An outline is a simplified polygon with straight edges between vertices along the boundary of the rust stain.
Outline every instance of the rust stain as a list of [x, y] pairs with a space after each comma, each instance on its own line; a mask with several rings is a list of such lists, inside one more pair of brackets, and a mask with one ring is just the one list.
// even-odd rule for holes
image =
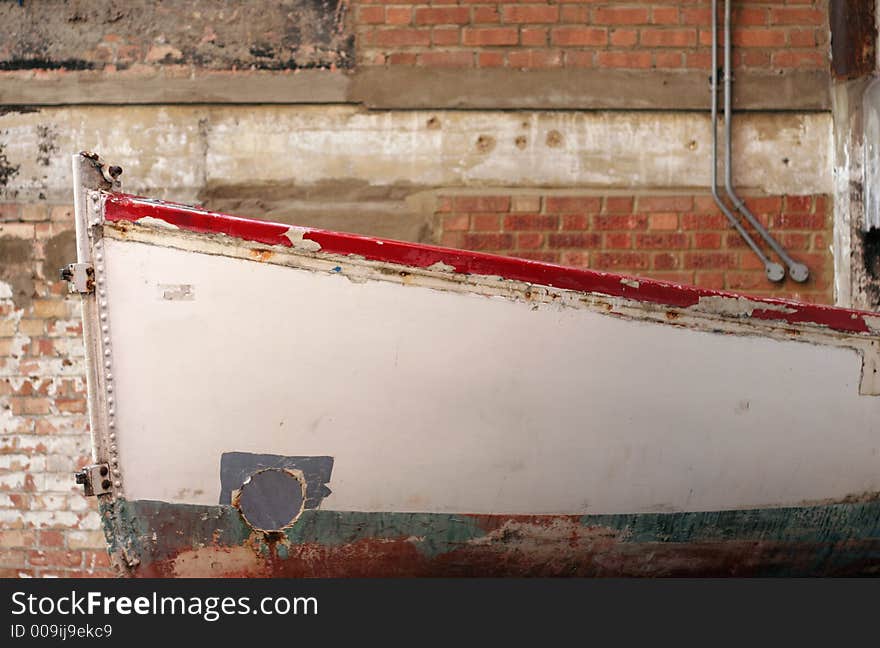
[[268, 250], [254, 248], [250, 248], [248, 253], [251, 258], [260, 262], [264, 262], [268, 261], [273, 258], [275, 252]]
[[876, 33], [875, 16], [875, 0], [867, 0], [855, 2], [850, 0], [832, 0], [829, 9], [831, 35], [832, 73], [839, 79], [852, 79], [869, 75], [873, 72], [875, 65]]

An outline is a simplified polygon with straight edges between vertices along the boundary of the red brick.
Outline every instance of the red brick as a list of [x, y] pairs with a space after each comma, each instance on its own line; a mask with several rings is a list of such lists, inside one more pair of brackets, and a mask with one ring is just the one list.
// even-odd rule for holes
[[732, 21], [734, 25], [741, 26], [762, 26], [768, 24], [768, 13], [765, 8], [743, 7], [739, 7], [733, 12]]
[[600, 269], [607, 269], [611, 270], [620, 269], [647, 269], [650, 264], [649, 254], [642, 252], [606, 252], [593, 255], [593, 267]]
[[722, 235], [717, 232], [699, 232], [694, 234], [694, 243], [693, 247], [697, 249], [718, 249], [721, 247], [722, 239]]
[[412, 17], [411, 9], [407, 7], [388, 7], [386, 10], [386, 23], [393, 25], [406, 25], [410, 24]]
[[600, 66], [605, 67], [642, 69], [650, 67], [652, 62], [651, 54], [647, 52], [615, 51], [602, 51], [597, 54], [597, 61]]
[[622, 232], [609, 232], [605, 234], [605, 248], [610, 249], [627, 249], [632, 247], [632, 238], [631, 234]]
[[430, 8], [422, 8], [416, 9], [414, 20], [416, 25], [435, 24], [457, 24], [461, 25], [466, 24], [470, 21], [470, 9], [466, 7], [434, 7]]
[[521, 28], [520, 38], [523, 46], [546, 46], [548, 36], [548, 32], [546, 28]]
[[383, 46], [399, 46], [403, 47], [410, 46], [427, 46], [430, 44], [431, 32], [428, 30], [404, 29], [387, 29], [373, 31], [368, 33], [367, 43]]
[[515, 28], [497, 27], [499, 28], [465, 28], [463, 31], [463, 42], [465, 45], [486, 46], [505, 46], [516, 45], [518, 42], [518, 30]]
[[642, 212], [659, 212], [686, 211], [691, 209], [693, 205], [693, 198], [690, 196], [684, 196], [677, 195], [673, 196], [639, 196], [637, 200], [637, 211]]
[[689, 25], [702, 26], [711, 25], [711, 10], [708, 8], [682, 8], [681, 13], [681, 20], [682, 24]]
[[618, 47], [630, 47], [635, 45], [638, 40], [638, 32], [633, 29], [615, 29], [611, 31], [609, 36], [611, 45]]
[[579, 23], [584, 24], [590, 22], [589, 13], [589, 7], [578, 5], [563, 5], [560, 12], [560, 21], [564, 23]]
[[746, 29], [734, 31], [732, 41], [736, 47], [780, 47], [786, 45], [786, 32], [776, 29]]
[[465, 233], [463, 240], [463, 244], [465, 248], [473, 250], [495, 250], [493, 251], [513, 249], [514, 238], [512, 234], [488, 233]]
[[543, 234], [536, 232], [522, 232], [517, 234], [516, 241], [517, 241], [516, 245], [517, 249], [537, 249], [543, 246]]
[[435, 46], [441, 46], [458, 45], [460, 41], [460, 30], [456, 28], [434, 28], [432, 31], [432, 41]]
[[655, 269], [666, 270], [676, 269], [680, 267], [680, 255], [668, 252], [663, 252], [661, 253], [657, 253], [653, 255], [653, 266]]
[[784, 197], [784, 206], [783, 211], [788, 214], [801, 214], [810, 213], [812, 210], [812, 205], [813, 201], [812, 196], [808, 195], [795, 196], [793, 195], [789, 195]]
[[553, 45], [562, 46], [601, 46], [606, 44], [608, 40], [608, 33], [606, 29], [581, 27], [559, 27], [551, 30], [551, 41]]
[[654, 6], [652, 12], [652, 17], [651, 22], [656, 25], [665, 24], [679, 24], [679, 11], [678, 7], [658, 7]]
[[453, 215], [445, 216], [443, 222], [443, 227], [444, 231], [466, 231], [469, 227], [469, 216], [466, 214], [455, 214]]
[[656, 230], [674, 230], [678, 229], [679, 219], [678, 214], [674, 213], [651, 213], [649, 216], [649, 229]]
[[549, 196], [545, 198], [546, 210], [551, 213], [594, 212], [598, 212], [601, 205], [601, 198], [593, 196], [586, 197], [582, 196], [578, 197], [566, 196]]
[[635, 247], [638, 249], [684, 249], [688, 247], [688, 238], [686, 234], [674, 232], [676, 233], [663, 233], [637, 234], [635, 238]]
[[768, 197], [750, 197], [744, 198], [744, 202], [747, 208], [754, 214], [758, 215], [762, 214], [767, 215], [771, 215], [780, 213], [782, 206], [782, 197], [778, 196], [772, 196]]
[[473, 24], [481, 24], [496, 23], [500, 22], [500, 15], [497, 6], [483, 6], [474, 8], [473, 17]]
[[590, 218], [587, 214], [569, 214], [567, 215], [563, 215], [561, 225], [562, 229], [567, 231], [576, 230], [589, 230]]
[[726, 283], [725, 287], [732, 290], [751, 290], [765, 288], [768, 284], [766, 275], [762, 272], [726, 272]]
[[730, 228], [730, 224], [726, 217], [720, 214], [688, 214], [681, 215], [681, 228], [687, 230], [718, 230]]
[[601, 246], [602, 238], [600, 234], [596, 233], [583, 233], [567, 232], [565, 233], [552, 233], [548, 235], [548, 246], [555, 248], [597, 248]]
[[641, 30], [641, 45], [649, 47], [688, 47], [696, 45], [697, 41], [697, 33], [695, 29], [678, 29], [674, 30], [658, 29], [648, 29]]
[[501, 218], [499, 214], [489, 213], [491, 214], [471, 214], [471, 230], [476, 231], [487, 231], [496, 232], [500, 230], [500, 226]]
[[610, 196], [605, 198], [604, 209], [604, 213], [632, 213], [633, 209], [633, 198], [626, 196]]
[[595, 53], [592, 51], [566, 51], [564, 54], [564, 66], [571, 68], [591, 68], [595, 66]]
[[648, 9], [644, 7], [629, 7], [625, 8], [605, 7], [601, 7], [593, 10], [592, 16], [594, 24], [616, 25], [646, 24], [649, 22], [648, 13]]
[[717, 252], [713, 253], [707, 252], [691, 252], [684, 255], [684, 267], [696, 269], [714, 269], [735, 268], [738, 266], [736, 253], [726, 252]]
[[716, 290], [722, 290], [724, 287], [724, 273], [716, 272], [697, 272], [695, 276], [695, 285], [705, 288]]
[[562, 66], [562, 54], [558, 51], [534, 50], [528, 51], [516, 51], [508, 53], [508, 62], [510, 67], [527, 69], [548, 68]]
[[480, 52], [478, 56], [478, 65], [481, 67], [500, 67], [504, 65], [505, 59], [505, 54], [498, 52]]
[[630, 214], [626, 215], [603, 215], [594, 217], [594, 228], [598, 230], [627, 230], [646, 229], [647, 225], [647, 216]]
[[820, 68], [827, 63], [827, 54], [813, 50], [787, 50], [773, 53], [772, 62], [775, 67], [788, 68], [800, 68], [805, 67]]
[[588, 252], [576, 251], [563, 251], [560, 255], [560, 263], [565, 266], [587, 268], [590, 264], [590, 256]]
[[38, 531], [38, 542], [40, 547], [64, 547], [64, 534], [57, 530]]
[[358, 11], [358, 24], [381, 24], [385, 22], [385, 8], [382, 6], [368, 6], [366, 7], [360, 7]]
[[773, 218], [773, 227], [781, 229], [794, 229], [801, 230], [805, 229], [818, 230], [825, 228], [825, 214], [783, 214]]
[[797, 8], [785, 7], [787, 8], [777, 8], [771, 9], [770, 16], [770, 20], [771, 24], [791, 25], [823, 25], [826, 21], [826, 12], [817, 9]]
[[441, 245], [446, 247], [455, 248], [464, 248], [464, 240], [465, 232], [459, 231], [447, 231], [442, 234], [441, 239]]
[[559, 15], [559, 8], [555, 5], [504, 5], [502, 8], [502, 16], [505, 23], [526, 23], [530, 24], [545, 23], [554, 23], [558, 21]]
[[811, 48], [817, 46], [816, 30], [809, 29], [805, 30], [789, 30], [789, 43], [791, 47], [796, 47]]
[[508, 231], [533, 230], [556, 230], [559, 224], [559, 217], [555, 215], [527, 214], [515, 213], [506, 215], [504, 219], [504, 229]]
[[82, 553], [78, 551], [31, 551], [28, 557], [30, 565], [39, 567], [43, 566], [54, 567], [79, 567], [82, 562]]
[[681, 68], [683, 64], [683, 58], [681, 53], [677, 52], [657, 52], [654, 56], [654, 60], [656, 68], [671, 69]]

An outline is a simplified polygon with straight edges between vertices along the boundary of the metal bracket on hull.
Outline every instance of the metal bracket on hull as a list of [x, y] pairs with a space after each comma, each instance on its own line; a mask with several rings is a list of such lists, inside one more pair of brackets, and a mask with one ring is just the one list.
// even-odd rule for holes
[[88, 465], [75, 474], [75, 478], [76, 484], [83, 486], [84, 495], [88, 497], [111, 493], [112, 482], [110, 478], [110, 470], [109, 465], [105, 463]]
[[95, 287], [94, 282], [94, 267], [88, 263], [72, 263], [60, 269], [60, 275], [61, 279], [68, 282], [68, 292], [73, 293], [86, 294], [94, 292]]

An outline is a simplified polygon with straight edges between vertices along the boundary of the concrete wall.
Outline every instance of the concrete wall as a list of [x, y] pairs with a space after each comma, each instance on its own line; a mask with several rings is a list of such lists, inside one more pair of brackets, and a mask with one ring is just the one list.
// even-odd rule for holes
[[87, 148], [122, 166], [128, 191], [274, 220], [485, 250], [704, 285], [827, 303], [854, 301], [851, 276], [850, 211], [839, 170], [853, 122], [840, 107], [842, 96], [856, 102], [858, 88], [841, 91], [830, 66], [831, 25], [827, 0], [734, 1], [735, 124], [734, 180], [757, 214], [813, 273], [807, 284], [766, 282], [754, 258], [713, 205], [709, 192], [711, 128], [708, 117], [711, 28], [707, 1], [449, 2], [294, 0], [233, 6], [219, 0], [105, 3], [24, 0], [0, 4], [0, 305], [4, 317], [0, 331], [0, 574], [107, 573], [95, 507], [74, 490], [70, 472], [89, 459], [76, 303], [56, 279], [58, 266], [73, 259], [69, 153]]

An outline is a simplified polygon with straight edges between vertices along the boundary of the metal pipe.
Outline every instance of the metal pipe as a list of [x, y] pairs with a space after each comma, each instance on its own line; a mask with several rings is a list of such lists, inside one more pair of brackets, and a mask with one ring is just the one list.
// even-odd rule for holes
[[717, 130], [717, 100], [718, 78], [717, 43], [717, 0], [712, 0], [712, 62], [711, 93], [712, 97], [711, 108], [712, 138], [712, 195], [716, 204], [742, 238], [763, 263], [766, 276], [772, 281], [780, 281], [784, 276], [784, 270], [781, 265], [772, 261], [768, 258], [735, 216], [724, 203], [718, 193], [717, 178], [718, 153]]
[[[732, 48], [731, 39], [731, 0], [725, 0], [724, 33], [724, 109], [725, 131], [725, 182], [726, 192], [735, 207], [745, 216], [748, 221], [788, 267], [791, 278], [797, 282], [805, 282], [810, 275], [807, 266], [792, 259], [785, 250], [763, 226], [744, 204], [734, 191], [732, 180], [732, 128], [731, 105], [732, 73], [731, 52]], [[717, 23], [713, 23], [713, 34], [717, 33]], [[781, 276], [777, 279], [770, 278], [774, 281], [782, 280]], [[713, 11], [713, 22], [715, 18], [715, 11]], [[713, 40], [713, 44], [718, 41]]]

